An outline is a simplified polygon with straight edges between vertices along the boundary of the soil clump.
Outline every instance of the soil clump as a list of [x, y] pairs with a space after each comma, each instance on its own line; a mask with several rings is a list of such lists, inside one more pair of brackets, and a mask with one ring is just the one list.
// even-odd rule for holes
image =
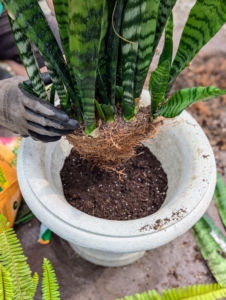
[[125, 162], [122, 163], [117, 167], [118, 173], [114, 171], [111, 172], [102, 170], [98, 167], [93, 165], [90, 161], [83, 160], [78, 152], [73, 149], [70, 155], [66, 158], [65, 163], [60, 173], [65, 197], [70, 204], [80, 210], [88, 214], [93, 216], [110, 220], [130, 220], [145, 217], [154, 213], [161, 207], [166, 197], [166, 193], [168, 188], [167, 183], [167, 176], [160, 163], [147, 147], [140, 145], [135, 148], [135, 155]]

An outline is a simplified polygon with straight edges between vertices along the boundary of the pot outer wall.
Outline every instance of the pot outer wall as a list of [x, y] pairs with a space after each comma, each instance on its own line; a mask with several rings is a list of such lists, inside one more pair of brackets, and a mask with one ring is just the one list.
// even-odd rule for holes
[[[90, 216], [69, 205], [64, 197], [60, 177], [60, 173], [65, 159], [69, 154], [72, 147], [64, 137], [58, 142], [45, 144], [35, 141], [30, 138], [23, 139], [19, 152], [17, 166], [18, 178], [22, 194], [28, 205], [37, 218], [56, 234], [68, 241], [74, 250], [82, 257], [96, 264], [104, 266], [122, 266], [133, 262], [143, 256], [145, 251], [164, 245], [189, 230], [203, 215], [209, 205], [213, 195], [216, 181], [216, 165], [212, 149], [202, 129], [197, 123], [186, 111], [176, 118], [166, 120], [155, 138], [144, 143], [162, 164], [168, 178], [168, 189], [166, 199], [159, 211], [144, 218], [128, 221], [111, 221]], [[146, 90], [142, 96], [142, 100], [151, 101]]]

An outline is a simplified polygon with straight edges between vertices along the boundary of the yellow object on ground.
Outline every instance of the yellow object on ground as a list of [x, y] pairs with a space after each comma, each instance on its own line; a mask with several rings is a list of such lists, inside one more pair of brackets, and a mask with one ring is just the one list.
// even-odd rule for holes
[[8, 219], [10, 223], [10, 227], [12, 227], [14, 223], [15, 219], [22, 197], [19, 187], [17, 179], [16, 167], [17, 153], [20, 145], [21, 137], [0, 137], [0, 212]]

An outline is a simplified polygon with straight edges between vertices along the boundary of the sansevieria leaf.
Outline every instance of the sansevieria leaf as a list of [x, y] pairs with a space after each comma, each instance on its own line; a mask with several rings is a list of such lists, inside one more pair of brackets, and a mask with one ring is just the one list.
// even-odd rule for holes
[[173, 21], [173, 14], [171, 13], [168, 19], [166, 26], [165, 33], [165, 38], [164, 45], [159, 61], [159, 63], [157, 64], [161, 65], [164, 61], [168, 60], [171, 66], [172, 61], [173, 49], [173, 30], [174, 26]]
[[177, 76], [188, 64], [198, 52], [219, 30], [223, 26], [226, 21], [226, 6], [224, 0], [197, 0], [191, 11], [183, 31], [178, 49], [175, 57], [173, 62], [170, 74], [170, 80], [168, 88], [169, 92]]
[[31, 43], [29, 39], [25, 36], [20, 28], [16, 22], [9, 17], [9, 20], [10, 24], [18, 50], [19, 54], [24, 66], [25, 67], [29, 78], [32, 84], [32, 86], [37, 96], [42, 99], [48, 101], [48, 99], [43, 81], [41, 77], [38, 65], [32, 49]]
[[201, 101], [208, 100], [212, 98], [221, 96], [225, 94], [226, 94], [226, 90], [221, 90], [215, 87], [211, 86], [209, 87], [199, 87], [183, 89], [178, 91], [167, 100], [166, 102], [159, 106], [158, 112], [157, 112], [156, 116], [162, 116], [168, 118], [173, 118], [177, 116], [185, 109], [190, 105], [196, 102]]
[[56, 71], [58, 75], [61, 79], [67, 90], [76, 108], [76, 113], [81, 115], [80, 103], [78, 95], [76, 92], [76, 87], [72, 83], [68, 68], [65, 62], [61, 51], [54, 36], [38, 3], [38, 1], [34, 0], [22, 0], [18, 1], [10, 0], [4, 0], [4, 5], [8, 13], [12, 19], [16, 19], [16, 21], [20, 28], [27, 37], [34, 43], [41, 53], [44, 58]]
[[158, 67], [151, 75], [149, 88], [151, 95], [151, 110], [153, 115], [156, 111], [157, 107], [159, 103], [165, 100], [164, 97], [168, 83], [169, 78], [170, 62], [167, 60], [160, 65]]
[[122, 71], [123, 85], [122, 83], [123, 91], [123, 109], [124, 119], [128, 120], [132, 119], [135, 115], [135, 105], [134, 84], [135, 76], [136, 64], [138, 53], [138, 48], [141, 30], [143, 18], [146, 6], [147, 1], [141, 0], [128, 0], [125, 9], [124, 17], [122, 23], [122, 36], [123, 38], [121, 42], [122, 44]]
[[143, 87], [154, 53], [154, 48], [153, 50], [154, 45], [155, 35], [157, 23], [158, 15], [160, 0], [146, 0], [146, 6], [142, 22], [138, 48], [138, 53], [136, 62], [136, 66], [134, 84], [134, 97], [139, 98], [141, 94]]
[[160, 0], [160, 2], [158, 16], [156, 31], [154, 44], [154, 48], [155, 50], [158, 45], [159, 41], [161, 37], [167, 21], [169, 17], [176, 2], [176, 0]]
[[205, 284], [202, 285], [195, 285], [182, 288], [174, 288], [169, 290], [163, 291], [162, 290], [162, 295], [158, 294], [155, 290], [146, 292], [139, 294], [134, 295], [136, 296], [127, 296], [123, 298], [116, 300], [208, 300], [223, 299], [226, 295], [226, 288], [222, 287], [218, 284], [209, 284], [203, 285]]
[[213, 229], [210, 222], [203, 217], [193, 226], [193, 227], [192, 231], [197, 244], [200, 249], [202, 255], [216, 280], [222, 286], [226, 286], [226, 272], [225, 274], [226, 266], [226, 260], [224, 256], [224, 252], [219, 243], [215, 241], [216, 240], [212, 237], [211, 233]]
[[13, 292], [13, 286], [11, 277], [9, 271], [8, 272], [4, 266], [0, 263], [0, 299], [3, 300], [12, 300]]
[[220, 175], [221, 174], [217, 174], [217, 181], [214, 194], [214, 198], [216, 202], [218, 210], [218, 211], [220, 215], [222, 222], [226, 228], [226, 185], [223, 179]]
[[61, 108], [71, 117], [72, 115], [70, 101], [66, 92], [63, 84], [61, 80], [57, 75], [57, 73], [53, 67], [46, 61], [45, 60], [45, 64], [51, 77], [55, 89], [60, 99]]
[[90, 133], [96, 128], [95, 111], [95, 101], [96, 81], [98, 62], [101, 42], [106, 33], [107, 8], [105, 0], [95, 0], [91, 1], [77, 0], [71, 0], [69, 7], [70, 41], [69, 39], [70, 62], [70, 67], [72, 68], [77, 84], [78, 92], [82, 103], [83, 111], [83, 116], [85, 124], [85, 129], [86, 135]]

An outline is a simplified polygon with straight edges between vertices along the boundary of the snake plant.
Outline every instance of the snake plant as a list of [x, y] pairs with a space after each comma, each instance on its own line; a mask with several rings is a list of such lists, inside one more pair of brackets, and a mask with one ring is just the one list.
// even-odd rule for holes
[[173, 29], [174, 25], [172, 10], [177, 0], [94, 0], [90, 1], [78, 0], [53, 0], [63, 48], [65, 60], [57, 43], [36, 0], [2, 0], [4, 6], [8, 13], [16, 42], [23, 62], [33, 86], [34, 92], [43, 99], [47, 99], [46, 93], [31, 46], [31, 42], [35, 44], [41, 53], [51, 76], [54, 87], [60, 98], [61, 108], [67, 112], [69, 116], [74, 116], [80, 121], [84, 123], [86, 136], [90, 134], [99, 124], [98, 119], [102, 119], [105, 122], [113, 122], [118, 111], [122, 111], [122, 115], [126, 121], [134, 120], [139, 109], [139, 101], [144, 82], [161, 36], [164, 32], [164, 46], [160, 57], [158, 66], [151, 76], [149, 87], [152, 100], [150, 111], [150, 121], [154, 121], [156, 117], [174, 118], [190, 105], [195, 102], [205, 100], [226, 94], [226, 90], [221, 90], [214, 87], [196, 87], [181, 90], [170, 96], [170, 90], [177, 77], [199, 51], [219, 30], [226, 23], [226, 8], [224, 0], [197, 0], [190, 12], [182, 33], [179, 46], [173, 59]]

